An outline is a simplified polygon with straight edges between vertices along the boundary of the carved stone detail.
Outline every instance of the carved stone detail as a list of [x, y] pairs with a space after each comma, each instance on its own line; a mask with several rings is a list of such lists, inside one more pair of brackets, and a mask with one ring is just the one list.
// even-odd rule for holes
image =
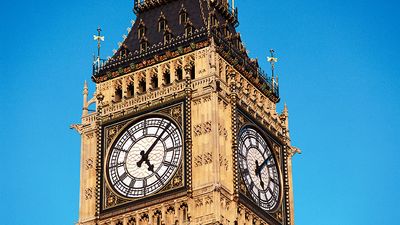
[[93, 195], [93, 189], [91, 188], [86, 188], [84, 191], [85, 200], [89, 200], [92, 199]]
[[194, 129], [194, 135], [197, 136], [198, 136], [209, 133], [212, 131], [212, 123], [211, 121], [207, 121], [207, 122], [202, 123], [194, 126], [193, 131]]
[[205, 152], [207, 153], [196, 155], [198, 156], [194, 156], [194, 166], [197, 167], [205, 165], [212, 163], [213, 159], [212, 160], [213, 154], [212, 152]]
[[93, 138], [94, 136], [94, 132], [90, 132], [86, 134], [86, 138], [89, 140]]
[[203, 200], [202, 198], [198, 198], [194, 199], [194, 200], [196, 208], [202, 207], [204, 205]]
[[85, 163], [85, 169], [88, 170], [92, 169], [94, 164], [94, 162], [92, 158], [90, 158], [86, 160]]
[[203, 103], [205, 103], [211, 101], [211, 96], [209, 95], [204, 97], [203, 98]]
[[228, 161], [225, 157], [220, 154], [219, 155], [219, 163], [221, 167], [223, 167], [227, 172], [229, 163]]
[[228, 137], [228, 134], [227, 129], [220, 124], [218, 122], [218, 131], [219, 135], [224, 137], [225, 139], [226, 141]]

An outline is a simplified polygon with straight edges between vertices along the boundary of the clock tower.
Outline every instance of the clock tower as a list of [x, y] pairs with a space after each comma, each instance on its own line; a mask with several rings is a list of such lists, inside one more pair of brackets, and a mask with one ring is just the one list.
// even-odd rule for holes
[[[276, 104], [280, 101], [278, 83], [273, 73], [268, 77], [260, 68], [256, 59], [250, 59], [236, 29], [238, 25], [238, 12], [232, 0], [134, 0], [134, 10], [136, 18], [120, 46], [111, 58], [104, 60], [98, 57], [93, 66], [92, 81], [97, 85], [92, 99], [88, 99], [88, 88], [86, 82], [83, 91], [83, 110], [81, 124], [72, 125], [81, 135], [80, 207], [78, 225], [176, 225], [191, 224], [195, 225], [212, 224], [235, 225], [294, 225], [292, 170], [291, 161], [293, 154], [299, 150], [291, 145], [288, 126], [288, 112], [286, 104], [282, 113], [277, 113]], [[272, 56], [267, 59], [273, 64], [277, 60]], [[99, 33], [94, 40], [104, 40]]]

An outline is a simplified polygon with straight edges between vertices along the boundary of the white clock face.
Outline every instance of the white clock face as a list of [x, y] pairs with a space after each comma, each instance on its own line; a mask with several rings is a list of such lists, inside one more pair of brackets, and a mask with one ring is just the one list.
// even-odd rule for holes
[[182, 153], [182, 138], [181, 133], [177, 127], [171, 120], [160, 117], [151, 117], [140, 120], [125, 130], [113, 144], [111, 148], [107, 164], [107, 170], [109, 181], [114, 189], [121, 195], [125, 197], [132, 198], [143, 197], [155, 193], [168, 183], [177, 170], [181, 161]]
[[239, 152], [239, 163], [242, 176], [246, 186], [256, 204], [266, 211], [271, 211], [275, 209], [279, 203], [280, 193], [280, 182], [277, 165], [274, 156], [262, 135], [256, 130], [250, 127], [246, 127], [240, 131], [238, 148]]

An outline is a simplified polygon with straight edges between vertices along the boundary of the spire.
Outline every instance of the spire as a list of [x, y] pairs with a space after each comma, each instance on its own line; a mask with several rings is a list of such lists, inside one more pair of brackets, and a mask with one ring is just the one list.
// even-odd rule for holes
[[289, 121], [287, 120], [289, 120], [288, 116], [289, 118], [288, 108], [286, 102], [284, 103], [284, 107], [282, 112], [279, 117], [281, 121], [282, 126], [284, 129], [286, 133], [286, 135], [289, 141], [290, 141], [289, 125]]
[[282, 114], [286, 116], [284, 117], [288, 117], [288, 110], [286, 102], [284, 104], [284, 108]]
[[83, 94], [83, 107], [82, 116], [84, 116], [88, 115], [88, 100], [87, 102], [88, 94], [88, 87], [86, 79], [84, 83]]

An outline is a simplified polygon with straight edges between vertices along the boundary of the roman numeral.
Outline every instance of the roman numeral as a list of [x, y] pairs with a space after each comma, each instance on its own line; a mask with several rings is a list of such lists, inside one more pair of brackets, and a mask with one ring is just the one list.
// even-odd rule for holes
[[120, 163], [113, 165], [109, 167], [110, 169], [113, 168], [117, 168], [125, 165], [125, 163]]
[[270, 179], [274, 184], [279, 185], [277, 180], [273, 179], [275, 178], [270, 177]]
[[120, 177], [119, 175], [120, 180], [123, 181], [128, 175], [125, 171]]
[[171, 163], [172, 162], [163, 161], [162, 164], [168, 167], [177, 167], [177, 166]]
[[136, 181], [135, 179], [132, 179], [129, 185], [129, 187], [133, 187]]
[[181, 145], [177, 146], [176, 146], [166, 149], [165, 151], [167, 152], [172, 151], [177, 148], [181, 147]]
[[155, 173], [155, 177], [156, 176], [158, 181], [160, 181], [162, 185], [164, 184], [161, 178], [161, 176], [157, 173]]
[[118, 151], [127, 152], [129, 151], [127, 150], [125, 150], [121, 148], [114, 147], [114, 150]]

